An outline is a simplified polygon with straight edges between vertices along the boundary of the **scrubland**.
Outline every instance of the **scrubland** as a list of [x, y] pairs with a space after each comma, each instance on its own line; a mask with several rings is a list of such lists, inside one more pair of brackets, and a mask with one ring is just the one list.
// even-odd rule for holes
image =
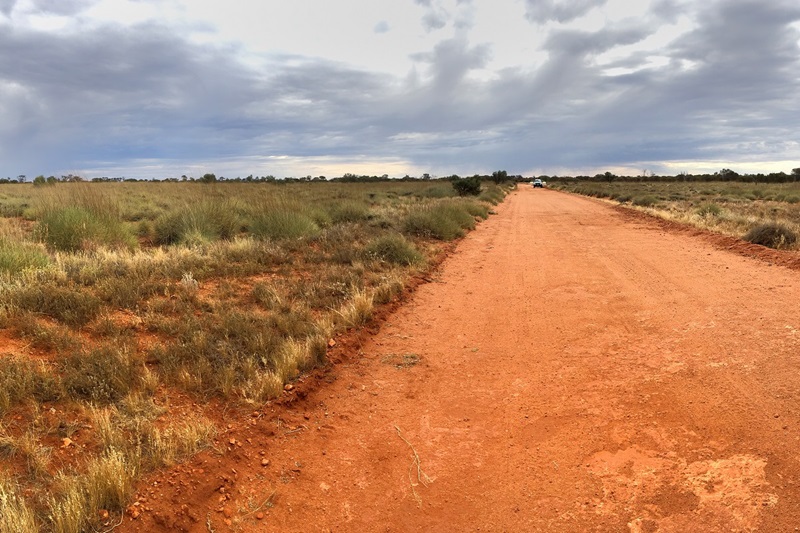
[[551, 183], [551, 187], [594, 197], [607, 198], [663, 218], [747, 240], [754, 243], [780, 249], [797, 249], [800, 232], [800, 183], [694, 182], [649, 183], [645, 182], [615, 182], [607, 183], [571, 181], [566, 180], [556, 183]]
[[428, 270], [449, 242], [473, 228], [510, 189], [486, 182], [479, 197], [457, 198], [450, 182], [428, 182], [251, 184], [247, 183], [59, 183], [54, 186], [9, 185], [0, 189], [0, 458], [0, 531], [78, 532], [112, 527], [127, 504], [138, 476], [214, 446], [220, 410], [258, 405], [283, 393], [285, 384], [324, 362], [329, 344], [335, 335], [368, 323], [376, 307], [396, 299], [411, 278]]

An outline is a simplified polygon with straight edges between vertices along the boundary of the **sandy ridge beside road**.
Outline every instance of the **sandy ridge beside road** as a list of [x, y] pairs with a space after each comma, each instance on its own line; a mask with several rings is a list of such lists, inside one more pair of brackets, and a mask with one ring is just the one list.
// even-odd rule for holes
[[552, 191], [523, 187], [498, 208], [498, 212], [460, 243], [429, 284], [422, 285], [371, 339], [352, 349], [352, 358], [328, 372], [327, 380], [289, 406], [268, 406], [245, 421], [232, 420], [223, 455], [207, 453], [142, 487], [140, 507], [150, 509], [134, 521], [127, 519], [118, 531], [791, 531], [800, 523], [800, 461], [800, 273], [721, 250], [692, 235], [665, 231], [663, 224], [626, 215], [600, 202]]

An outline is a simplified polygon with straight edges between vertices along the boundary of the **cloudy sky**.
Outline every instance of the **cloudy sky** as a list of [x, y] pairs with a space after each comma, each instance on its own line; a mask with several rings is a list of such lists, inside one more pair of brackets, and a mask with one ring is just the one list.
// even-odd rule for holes
[[732, 169], [742, 172], [789, 171], [800, 164], [800, 1], [791, 0], [0, 0], [0, 176], [77, 173], [86, 176], [167, 177], [211, 172], [228, 177], [258, 175], [287, 176], [361, 174], [464, 175], [504, 169], [513, 174], [592, 174], [599, 171], [676, 173]]

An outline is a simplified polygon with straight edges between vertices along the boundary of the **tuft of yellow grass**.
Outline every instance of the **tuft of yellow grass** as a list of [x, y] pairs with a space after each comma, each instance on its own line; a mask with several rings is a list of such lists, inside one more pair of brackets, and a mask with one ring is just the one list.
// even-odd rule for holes
[[18, 485], [9, 479], [4, 477], [0, 477], [0, 531], [6, 532], [23, 533], [36, 533], [40, 531], [36, 519], [34, 511], [20, 495], [20, 490]]

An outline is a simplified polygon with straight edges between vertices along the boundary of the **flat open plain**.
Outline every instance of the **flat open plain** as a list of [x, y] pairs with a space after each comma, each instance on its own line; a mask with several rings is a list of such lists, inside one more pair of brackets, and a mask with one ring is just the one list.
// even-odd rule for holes
[[292, 404], [267, 406], [245, 419], [232, 419], [223, 454], [206, 452], [174, 471], [150, 479], [141, 491], [150, 510], [133, 522], [127, 515], [120, 531], [437, 531], [669, 532], [794, 531], [800, 524], [800, 272], [728, 251], [702, 236], [668, 230], [663, 223], [632, 215], [595, 200], [522, 186], [488, 220], [467, 236], [434, 274], [363, 344], [349, 346], [350, 356], [320, 377]]

